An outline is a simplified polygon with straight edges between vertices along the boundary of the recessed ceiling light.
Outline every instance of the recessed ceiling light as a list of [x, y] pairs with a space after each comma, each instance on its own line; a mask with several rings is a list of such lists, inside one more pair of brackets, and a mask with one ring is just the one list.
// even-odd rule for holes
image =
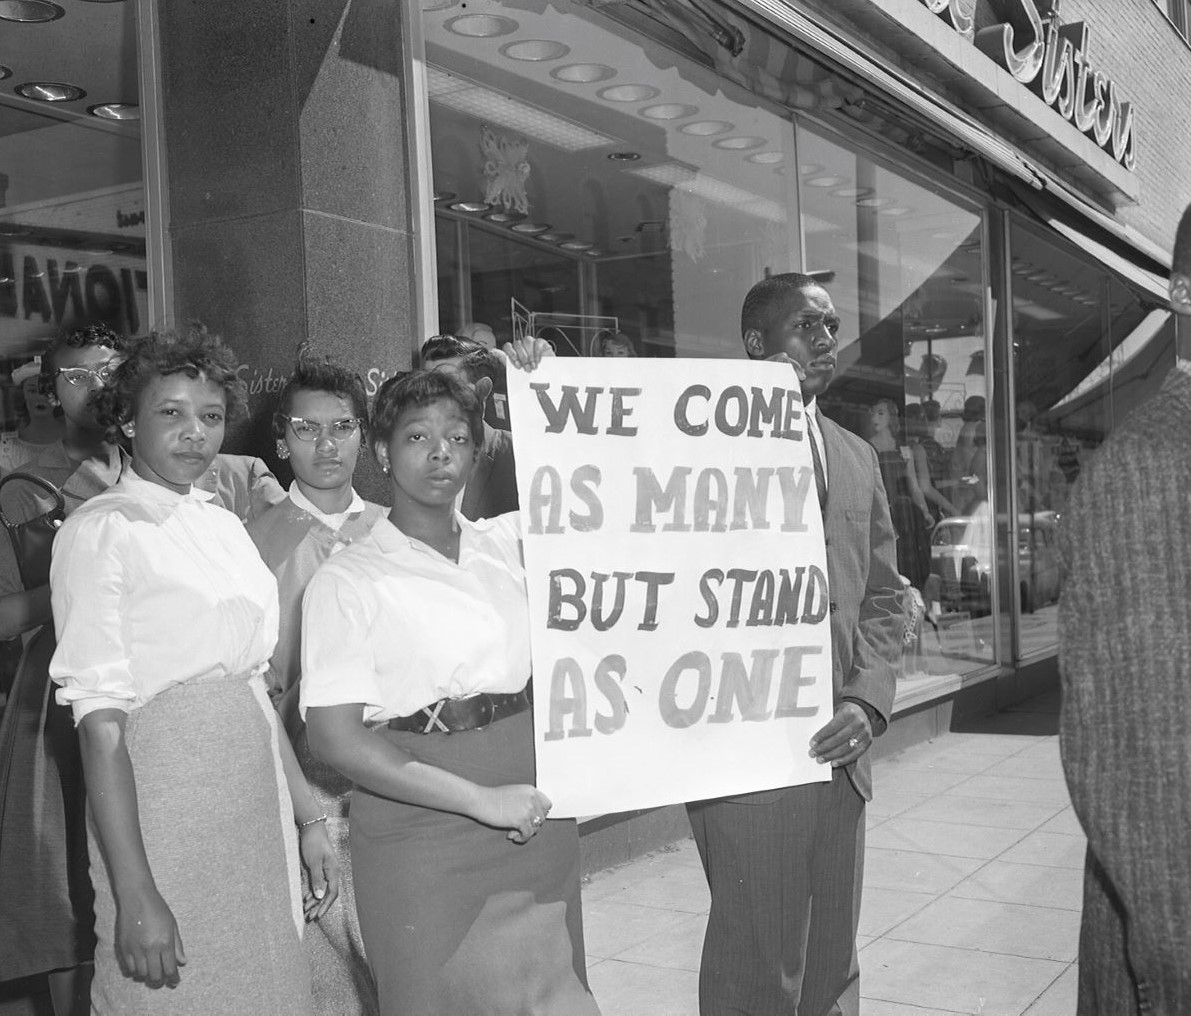
[[475, 14], [459, 16], [448, 20], [445, 24], [445, 28], [455, 34], [466, 37], [481, 38], [497, 37], [513, 33], [519, 28], [519, 24], [511, 18], [495, 15]]
[[548, 231], [552, 228], [549, 224], [521, 222], [513, 225], [509, 228], [516, 232], [528, 235], [536, 235], [544, 233]]
[[499, 224], [509, 224], [522, 221], [526, 218], [525, 214], [517, 212], [501, 211], [495, 211], [484, 215], [484, 219]]
[[474, 213], [487, 211], [491, 206], [484, 202], [464, 201], [458, 201], [453, 203], [449, 206], [451, 210], [463, 212]]
[[501, 52], [507, 57], [515, 60], [532, 62], [558, 59], [565, 56], [570, 52], [570, 48], [563, 43], [551, 40], [525, 40], [507, 44], [501, 48]]
[[584, 256], [595, 257], [602, 256], [603, 251], [597, 248], [592, 248], [587, 250], [583, 251]]
[[65, 12], [63, 8], [46, 0], [0, 0], [0, 19], [13, 22], [26, 23], [36, 23], [52, 21], [62, 17]]
[[637, 84], [625, 84], [623, 85], [609, 86], [598, 91], [598, 95], [608, 101], [615, 102], [634, 102], [645, 101], [655, 98], [660, 94], [660, 90], [652, 86]]
[[443, 190], [444, 191], [436, 191], [433, 196], [433, 200], [437, 203], [443, 203], [454, 200], [457, 196], [455, 192]]
[[592, 250], [593, 244], [582, 241], [569, 241], [560, 244], [561, 249], [579, 252]]
[[783, 161], [784, 155], [779, 152], [765, 152], [751, 155], [747, 157], [747, 161], [758, 164], [770, 165], [779, 163]]
[[767, 140], [759, 137], [733, 137], [714, 141], [713, 145], [718, 148], [729, 150], [746, 150], [761, 147], [767, 144]]
[[18, 85], [15, 89], [16, 93], [28, 99], [47, 102], [63, 102], [74, 101], [85, 96], [85, 91], [81, 88], [70, 84], [51, 82], [31, 82]]
[[799, 171], [801, 175], [807, 176], [821, 173], [825, 168], [821, 165], [810, 163], [801, 163], [799, 166]]
[[908, 207], [895, 205], [890, 207], [880, 209], [880, 214], [895, 217], [899, 217], [909, 214], [914, 210]]
[[637, 161], [642, 157], [639, 153], [631, 151], [618, 151], [607, 154], [607, 159], [614, 161], [628, 162]]
[[447, 9], [457, 4], [458, 0], [422, 0], [422, 7], [423, 11], [429, 13]]
[[729, 132], [735, 127], [732, 123], [725, 121], [695, 121], [681, 126], [679, 129], [684, 133], [695, 136], [709, 137]]
[[841, 187], [831, 191], [832, 195], [843, 198], [864, 199], [873, 195], [875, 189], [867, 187]]
[[551, 70], [551, 76], [558, 80], [570, 83], [591, 83], [610, 79], [616, 75], [616, 70], [606, 65], [594, 63], [581, 63], [561, 66]]
[[[107, 103], [88, 107], [88, 113], [98, 118], [119, 121], [140, 120], [140, 112], [139, 105], [130, 103]], [[114, 2], [114, 0], [88, 0], [88, 2]]]
[[12, 72], [10, 68], [0, 65], [0, 80], [3, 80], [11, 76]]
[[563, 232], [547, 231], [536, 235], [538, 239], [546, 242], [559, 243], [574, 239], [574, 233]]
[[638, 112], [644, 117], [655, 120], [674, 120], [696, 115], [699, 111], [697, 106], [680, 103], [664, 103], [643, 108]]
[[890, 204], [891, 199], [876, 197], [863, 197], [856, 201], [857, 206], [864, 208], [877, 209], [881, 208], [886, 205]]
[[806, 182], [808, 185], [821, 188], [836, 187], [843, 183], [848, 182], [846, 177], [831, 175], [809, 177]]

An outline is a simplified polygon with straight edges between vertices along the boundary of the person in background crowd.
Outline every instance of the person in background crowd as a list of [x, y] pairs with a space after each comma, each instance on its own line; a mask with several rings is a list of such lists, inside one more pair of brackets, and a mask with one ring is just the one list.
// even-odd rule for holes
[[932, 522], [957, 513], [955, 507], [939, 488], [947, 484], [948, 477], [947, 461], [949, 455], [936, 438], [940, 420], [940, 408], [937, 402], [930, 400], [924, 403], [907, 405], [905, 413], [906, 436], [913, 458], [913, 463], [918, 485], [931, 511]]
[[[1191, 1012], [1191, 702], [1187, 692], [1191, 646], [1191, 395], [1191, 371], [1182, 360], [1171, 369], [1158, 393], [1123, 421], [1082, 471], [1060, 525], [1060, 540], [1066, 573], [1059, 609], [1061, 692], [1060, 740], [1063, 766], [1075, 811], [1087, 835], [1077, 1009], [1081, 1016], [1181, 1016]], [[1170, 289], [1172, 306], [1185, 324], [1191, 321], [1191, 207], [1184, 214], [1177, 230]]]
[[[89, 1012], [90, 959], [94, 947], [81, 763], [70, 713], [53, 702], [48, 666], [55, 647], [48, 581], [23, 590], [11, 552], [5, 553], [4, 595], [0, 595], [0, 638], [27, 635], [22, 658], [0, 726], [0, 905], [0, 982], [46, 973], [57, 1016]], [[62, 492], [67, 515], [117, 480], [126, 458], [114, 437], [95, 416], [93, 398], [113, 376], [127, 341], [104, 324], [96, 324], [58, 335], [42, 357], [40, 388], [63, 415], [64, 435], [21, 468], [56, 485]], [[244, 519], [286, 495], [259, 458], [219, 454], [197, 485], [215, 494], [217, 503]], [[41, 490], [8, 488], [3, 492], [4, 512], [17, 521], [35, 517], [53, 505]]]
[[[475, 464], [464, 488], [458, 510], [471, 521], [483, 518], [491, 518], [519, 509], [512, 436], [510, 432], [494, 428], [485, 421], [483, 442], [477, 451]], [[475, 389], [482, 402], [487, 399], [504, 368], [500, 353], [483, 348], [474, 348], [470, 341], [451, 336], [436, 336], [426, 342], [422, 350], [422, 364], [428, 368], [456, 372], [464, 381]]]
[[874, 449], [818, 412], [817, 397], [829, 386], [835, 371], [839, 320], [828, 292], [810, 276], [791, 273], [769, 277], [751, 288], [742, 308], [742, 337], [749, 357], [789, 363], [800, 379], [826, 537], [833, 661], [834, 717], [811, 738], [810, 755], [834, 770], [830, 781], [688, 804], [691, 826], [712, 893], [699, 982], [700, 1012], [705, 1016], [727, 1014], [858, 1014], [859, 972], [856, 948], [864, 851], [865, 803], [871, 796], [870, 745], [887, 726], [901, 664], [904, 620], [893, 528]]
[[[313, 751], [356, 783], [351, 808], [351, 847], [360, 921], [385, 1016], [484, 1016], [531, 1012], [540, 1016], [596, 1016], [599, 1010], [587, 987], [581, 916], [577, 825], [573, 820], [547, 820], [552, 802], [534, 787], [528, 604], [516, 514], [471, 523], [453, 508], [483, 439], [481, 402], [473, 390], [448, 371], [422, 370], [385, 382], [375, 400], [371, 429], [374, 452], [391, 481], [393, 508], [370, 535], [325, 562], [311, 581], [304, 603], [301, 699]], [[517, 363], [536, 364], [541, 340], [511, 344]]]
[[987, 440], [985, 419], [986, 403], [982, 396], [969, 396], [964, 403], [961, 424], [952, 453], [951, 474], [953, 482], [951, 499], [959, 514], [975, 514], [988, 500]]
[[77, 723], [87, 791], [97, 939], [91, 1000], [93, 1014], [298, 1014], [311, 1012], [309, 971], [301, 944], [303, 909], [298, 871], [299, 847], [314, 890], [305, 906], [307, 919], [321, 917], [337, 896], [337, 862], [321, 815], [278, 724], [261, 679], [277, 637], [277, 586], [236, 517], [194, 484], [207, 473], [222, 443], [227, 418], [244, 408], [245, 393], [232, 352], [215, 336], [197, 327], [180, 334], [152, 335], [133, 344], [95, 401], [97, 419], [120, 430], [131, 446], [131, 460], [112, 489], [92, 498], [72, 514], [56, 537], [51, 576], [53, 613], [59, 639], [49, 670]]
[[599, 355], [606, 357], [614, 357], [621, 358], [625, 357], [634, 358], [638, 356], [634, 343], [628, 336], [621, 332], [604, 334], [601, 338], [599, 344]]
[[316, 358], [303, 346], [293, 373], [280, 393], [274, 425], [278, 456], [290, 463], [294, 476], [287, 499], [248, 523], [247, 531], [278, 583], [280, 612], [279, 635], [266, 678], [267, 687], [327, 824], [340, 864], [340, 906], [307, 929], [305, 940], [311, 964], [316, 1016], [371, 1016], [378, 1011], [375, 987], [367, 965], [356, 912], [348, 846], [348, 799], [352, 784], [310, 754], [305, 728], [298, 713], [302, 596], [316, 569], [332, 555], [368, 534], [385, 510], [364, 500], [353, 489], [352, 478], [366, 433], [367, 403], [362, 379], [339, 366]]
[[0, 473], [7, 473], [37, 455], [47, 446], [61, 440], [64, 429], [60, 411], [47, 393], [40, 389], [40, 363], [31, 361], [12, 371], [11, 380], [15, 389], [19, 422], [16, 432], [4, 432], [0, 437]]
[[918, 483], [912, 449], [902, 439], [897, 406], [890, 399], [880, 399], [870, 409], [869, 442], [875, 450], [897, 538], [897, 556], [899, 573], [909, 579], [912, 586], [921, 589], [929, 571], [929, 537], [934, 521]]
[[495, 334], [491, 326], [485, 323], [472, 321], [461, 325], [455, 333], [458, 337], [467, 339], [487, 349], [495, 349], [498, 344]]

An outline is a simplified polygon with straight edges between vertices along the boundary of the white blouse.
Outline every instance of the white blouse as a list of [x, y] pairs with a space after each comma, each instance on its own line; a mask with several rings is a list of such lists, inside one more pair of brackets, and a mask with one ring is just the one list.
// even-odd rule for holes
[[477, 692], [517, 692], [527, 683], [531, 666], [528, 601], [520, 552], [518, 514], [472, 522], [456, 514], [461, 531], [458, 565], [404, 533], [383, 517], [368, 534], [321, 565], [307, 588], [303, 605], [300, 707], [303, 718], [308, 708], [363, 702], [363, 719], [370, 723], [411, 714], [443, 697], [462, 697]]
[[213, 495], [197, 489], [183, 495], [143, 479], [128, 467], [113, 488], [88, 500], [68, 518], [55, 538], [50, 577], [52, 606], [58, 640], [49, 675], [61, 685], [56, 700], [72, 706], [76, 724], [88, 713], [100, 708], [135, 709], [173, 685], [202, 677], [264, 672], [278, 636], [277, 586], [236, 515], [209, 502]]

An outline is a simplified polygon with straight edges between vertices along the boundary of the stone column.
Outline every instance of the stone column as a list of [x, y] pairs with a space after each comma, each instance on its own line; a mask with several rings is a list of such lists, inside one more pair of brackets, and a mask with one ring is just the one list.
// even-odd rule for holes
[[[278, 386], [290, 371], [298, 344], [305, 340], [362, 374], [371, 397], [382, 378], [410, 366], [415, 319], [413, 256], [400, 5], [384, 0], [193, 0], [160, 2], [159, 17], [167, 201], [172, 255], [174, 321], [200, 320], [225, 337], [247, 364], [252, 420], [230, 432], [226, 450], [258, 454], [278, 466], [268, 428]], [[363, 456], [357, 485], [366, 496], [383, 498], [383, 484], [370, 456]]]

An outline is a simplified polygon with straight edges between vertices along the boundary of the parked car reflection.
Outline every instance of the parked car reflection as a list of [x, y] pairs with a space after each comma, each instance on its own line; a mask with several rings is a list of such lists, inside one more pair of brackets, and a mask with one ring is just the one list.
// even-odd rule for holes
[[[967, 611], [974, 617], [991, 613], [994, 534], [992, 520], [986, 509], [969, 515], [943, 518], [933, 529], [931, 541], [931, 572], [938, 577], [941, 606], [945, 611]], [[1061, 582], [1057, 540], [1058, 514], [1052, 511], [1020, 513], [1018, 520], [1018, 558], [1019, 600], [1023, 613], [1029, 613], [1058, 599]]]

